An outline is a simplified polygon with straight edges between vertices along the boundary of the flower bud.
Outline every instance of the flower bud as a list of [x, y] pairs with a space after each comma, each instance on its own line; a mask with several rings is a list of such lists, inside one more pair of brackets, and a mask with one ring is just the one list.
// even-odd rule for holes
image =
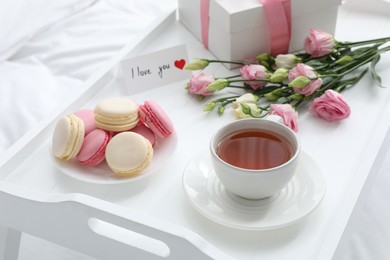
[[301, 62], [301, 59], [296, 56], [297, 55], [291, 54], [280, 54], [276, 56], [275, 60], [275, 64], [277, 68], [284, 68], [289, 69], [293, 67], [297, 64]]
[[244, 114], [248, 114], [248, 116], [251, 112], [251, 108], [249, 107], [250, 106], [244, 103], [241, 103], [240, 106], [241, 109]]
[[213, 110], [215, 108], [216, 104], [215, 102], [211, 102], [207, 103], [204, 107], [204, 111], [208, 112]]
[[203, 69], [208, 66], [209, 62], [208, 60], [204, 59], [195, 59], [189, 64], [185, 66], [185, 69], [188, 70], [199, 70]]
[[291, 95], [288, 97], [290, 100], [295, 100], [299, 101], [303, 99], [304, 96], [303, 95], [298, 93], [295, 93]]
[[279, 68], [271, 75], [270, 80], [271, 83], [280, 83], [287, 79], [288, 77], [289, 72], [288, 69], [284, 68]]
[[299, 76], [294, 79], [294, 80], [289, 83], [289, 86], [292, 87], [301, 89], [306, 87], [311, 81], [311, 79], [305, 76]]
[[279, 97], [280, 96], [273, 93], [274, 92], [270, 92], [265, 94], [264, 93], [264, 98], [265, 96], [268, 100], [272, 101], [276, 101]]
[[225, 87], [229, 86], [230, 82], [226, 79], [222, 78], [216, 80], [206, 87], [207, 90], [212, 91], [216, 91], [224, 89]]
[[208, 85], [215, 81], [214, 77], [210, 75], [205, 75], [204, 73], [200, 73], [196, 75], [192, 75], [192, 76], [189, 82], [186, 86], [189, 92], [190, 93], [195, 95], [204, 96], [212, 95], [214, 91], [208, 91], [206, 88]]
[[218, 109], [218, 114], [221, 115], [224, 113], [225, 107], [223, 106], [219, 106]]
[[262, 65], [269, 69], [271, 68], [274, 63], [274, 57], [268, 53], [263, 53], [256, 56], [256, 60]]
[[236, 119], [250, 118], [253, 117], [259, 117], [262, 111], [256, 104], [252, 103], [240, 103], [240, 106], [234, 109], [234, 112]]
[[279, 96], [283, 94], [284, 90], [282, 88], [278, 88], [276, 89], [275, 89], [271, 92], [275, 95], [278, 95]]
[[354, 60], [353, 57], [352, 57], [348, 55], [346, 55], [335, 61], [335, 64], [342, 65], [352, 62]]

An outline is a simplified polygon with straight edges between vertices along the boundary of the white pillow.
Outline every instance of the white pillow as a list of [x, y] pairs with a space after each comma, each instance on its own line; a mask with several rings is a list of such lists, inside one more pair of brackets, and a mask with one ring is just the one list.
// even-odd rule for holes
[[0, 104], [0, 117], [5, 123], [0, 124], [0, 154], [6, 150], [26, 132], [36, 126], [39, 121], [50, 113], [57, 106], [56, 94], [57, 82], [46, 67], [38, 64], [20, 64], [6, 61], [0, 64], [0, 83], [1, 87]]
[[83, 10], [96, 2], [98, 0], [62, 0], [58, 1], [54, 0], [0, 0], [0, 62], [5, 61], [18, 51], [23, 45], [27, 41], [37, 33], [48, 28], [52, 24]]

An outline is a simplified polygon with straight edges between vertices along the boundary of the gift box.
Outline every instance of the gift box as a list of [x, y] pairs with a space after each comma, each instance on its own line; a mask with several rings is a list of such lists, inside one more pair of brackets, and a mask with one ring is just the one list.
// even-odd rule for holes
[[[233, 0], [210, 0], [208, 7], [208, 48], [218, 59], [225, 60], [243, 60], [253, 58], [259, 54], [266, 52], [270, 53], [272, 46], [270, 34], [276, 31], [270, 31], [270, 25], [263, 4], [258, 0], [245, 0], [241, 1]], [[342, 0], [291, 0], [290, 25], [290, 41], [287, 47], [289, 52], [302, 50], [304, 40], [309, 34], [310, 29], [315, 28], [334, 34], [338, 8]], [[201, 24], [202, 20], [201, 13], [201, 0], [179, 0], [179, 19], [183, 25], [189, 29], [199, 40], [202, 40], [202, 35]], [[282, 18], [285, 13], [276, 14], [277, 19]]]

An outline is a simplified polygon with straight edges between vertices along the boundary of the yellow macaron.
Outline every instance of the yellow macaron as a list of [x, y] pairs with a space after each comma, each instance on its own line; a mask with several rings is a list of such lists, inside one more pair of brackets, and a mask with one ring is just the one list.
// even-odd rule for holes
[[94, 111], [95, 119], [95, 123], [97, 127], [107, 131], [119, 132], [129, 130], [135, 127], [139, 121], [138, 112], [138, 106], [135, 102], [128, 98], [122, 97], [116, 97], [112, 98], [107, 98], [100, 101], [96, 104]]
[[59, 119], [56, 125], [52, 138], [52, 151], [54, 156], [59, 159], [65, 160], [69, 160], [76, 156], [80, 150], [84, 139], [84, 124], [82, 120], [78, 117], [72, 114], [70, 114]]
[[137, 133], [133, 132], [123, 132], [116, 135], [111, 139], [106, 148], [106, 154], [105, 154], [107, 163], [113, 172], [120, 176], [128, 177], [134, 175], [138, 174], [145, 170], [149, 165], [152, 159], [153, 155], [153, 149], [150, 141], [141, 135]]

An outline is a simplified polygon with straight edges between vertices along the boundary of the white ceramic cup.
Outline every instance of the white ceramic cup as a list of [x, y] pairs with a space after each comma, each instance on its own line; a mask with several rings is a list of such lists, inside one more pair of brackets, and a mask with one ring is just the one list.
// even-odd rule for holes
[[[274, 195], [284, 188], [294, 175], [299, 160], [300, 150], [300, 142], [296, 133], [280, 122], [281, 118], [277, 116], [272, 116], [268, 118], [259, 119], [251, 118], [234, 121], [224, 126], [215, 132], [211, 139], [210, 143], [211, 159], [214, 170], [218, 178], [227, 190], [237, 195], [247, 199], [262, 199]], [[230, 164], [224, 161], [217, 155], [216, 150], [217, 146], [223, 138], [232, 133], [244, 130], [250, 130], [253, 129], [263, 130], [286, 138], [293, 148], [293, 156], [286, 162], [278, 166], [272, 168], [256, 170], [237, 167]]]

